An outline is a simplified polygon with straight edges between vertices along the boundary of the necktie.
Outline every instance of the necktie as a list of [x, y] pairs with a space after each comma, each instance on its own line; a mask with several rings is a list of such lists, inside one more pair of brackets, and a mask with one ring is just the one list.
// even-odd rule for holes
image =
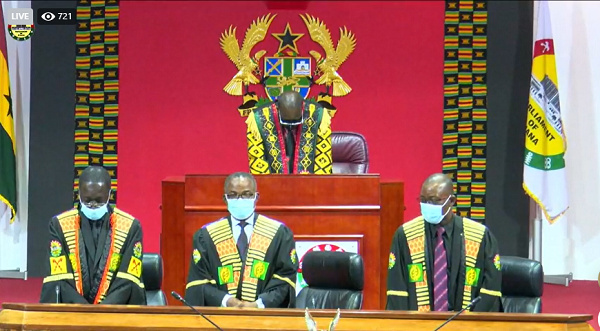
[[444, 248], [443, 235], [445, 229], [440, 225], [437, 230], [437, 239], [434, 256], [434, 275], [433, 279], [434, 289], [433, 293], [434, 295], [434, 311], [448, 311], [448, 289], [447, 262], [446, 249]]
[[296, 130], [292, 127], [289, 126], [285, 128], [285, 139], [284, 137], [285, 143], [286, 155], [289, 159], [289, 173], [293, 173], [292, 169], [293, 165], [293, 161], [295, 150], [295, 140], [294, 133]]
[[248, 239], [246, 234], [244, 230], [244, 227], [248, 224], [244, 221], [240, 221], [239, 225], [241, 228], [241, 232], [239, 237], [237, 241], [237, 245], [239, 253], [243, 263], [245, 262], [246, 252], [247, 254], [248, 243]]

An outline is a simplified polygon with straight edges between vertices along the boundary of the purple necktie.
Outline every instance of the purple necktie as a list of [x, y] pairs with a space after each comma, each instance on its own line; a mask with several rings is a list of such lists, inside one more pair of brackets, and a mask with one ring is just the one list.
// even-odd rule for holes
[[241, 228], [241, 232], [237, 242], [238, 251], [239, 251], [242, 262], [245, 263], [246, 255], [248, 247], [248, 238], [246, 234], [244, 229], [245, 227], [248, 223], [247, 222], [242, 220], [239, 224]]
[[447, 268], [447, 262], [446, 249], [444, 248], [443, 235], [445, 229], [440, 225], [437, 230], [437, 239], [434, 256], [435, 261], [434, 264], [434, 275], [433, 279], [434, 289], [433, 293], [434, 295], [434, 311], [448, 311], [448, 291]]

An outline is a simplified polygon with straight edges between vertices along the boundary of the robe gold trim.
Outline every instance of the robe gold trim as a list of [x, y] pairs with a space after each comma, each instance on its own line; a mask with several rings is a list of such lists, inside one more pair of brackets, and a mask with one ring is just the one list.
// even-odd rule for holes
[[[66, 240], [70, 254], [69, 256], [73, 267], [73, 273], [78, 293], [83, 296], [82, 277], [79, 243], [81, 238], [80, 219], [79, 213], [77, 209], [72, 209], [57, 216], [60, 225]], [[108, 255], [108, 260], [112, 257], [114, 252], [120, 252], [127, 237], [134, 219], [132, 216], [115, 207], [110, 217], [110, 226], [112, 230], [110, 247]], [[104, 299], [108, 290], [113, 277], [114, 272], [110, 270], [111, 263], [106, 263], [100, 283], [99, 288], [93, 304], [101, 303]]]
[[203, 280], [198, 280], [190, 282], [186, 285], [186, 290], [191, 287], [196, 286], [207, 284], [211, 284], [216, 285], [216, 281], [215, 280], [211, 280], [205, 279]]
[[[242, 263], [233, 235], [228, 219], [223, 219], [207, 226], [207, 230], [215, 246], [222, 266], [225, 267], [231, 266], [233, 271], [233, 282], [227, 283], [227, 289], [229, 294], [235, 296], [238, 290], [240, 279], [242, 280], [241, 289], [241, 299], [245, 301], [256, 301], [256, 296], [258, 279], [251, 276], [252, 266], [255, 261], [264, 261], [266, 253], [280, 225], [280, 223], [263, 216], [259, 214], [254, 225], [254, 229], [249, 243], [243, 275], [241, 275]], [[226, 270], [229, 268], [224, 268], [221, 270]], [[269, 271], [265, 270], [265, 274]]]
[[389, 290], [385, 293], [388, 295], [393, 295], [397, 296], [408, 297], [408, 295], [409, 295], [407, 291], [401, 291]]

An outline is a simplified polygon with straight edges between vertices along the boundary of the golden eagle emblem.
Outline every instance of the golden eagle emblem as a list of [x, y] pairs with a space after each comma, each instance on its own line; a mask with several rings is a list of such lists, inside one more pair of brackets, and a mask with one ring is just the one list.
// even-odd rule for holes
[[276, 15], [267, 15], [257, 18], [251, 25], [246, 32], [241, 50], [236, 36], [236, 27], [231, 26], [221, 34], [220, 43], [222, 49], [239, 70], [224, 88], [224, 91], [231, 95], [242, 96], [242, 86], [246, 87], [246, 93], [249, 84], [256, 84], [261, 82], [255, 75], [260, 76], [259, 60], [267, 51], [261, 50], [255, 53], [253, 57], [250, 57], [250, 53], [253, 47], [258, 43], [264, 40], [269, 27]]
[[[310, 331], [320, 331], [317, 327], [317, 323], [316, 322], [306, 307], [305, 312], [305, 321], [307, 326], [307, 330]], [[341, 311], [338, 307], [336, 314], [334, 318], [330, 323], [328, 329], [322, 331], [335, 331], [335, 329], [338, 323], [339, 323]]]
[[344, 81], [337, 71], [339, 67], [343, 64], [354, 50], [356, 45], [356, 40], [354, 34], [345, 27], [340, 29], [340, 38], [335, 48], [329, 31], [325, 24], [318, 18], [306, 14], [305, 16], [300, 15], [308, 30], [312, 40], [319, 44], [325, 51], [326, 58], [322, 58], [321, 54], [314, 50], [309, 51], [309, 54], [314, 57], [317, 64], [317, 69], [314, 75], [321, 75], [314, 83], [321, 85], [325, 84], [327, 88], [327, 93], [329, 93], [330, 87], [333, 87], [333, 96], [342, 96], [346, 95], [352, 91], [351, 87]]

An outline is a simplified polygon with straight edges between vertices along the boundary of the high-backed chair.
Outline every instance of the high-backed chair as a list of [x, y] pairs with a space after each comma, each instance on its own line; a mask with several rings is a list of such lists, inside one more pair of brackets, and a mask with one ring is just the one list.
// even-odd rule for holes
[[543, 292], [543, 269], [540, 262], [519, 257], [509, 256], [501, 256], [500, 260], [502, 276], [502, 284], [501, 288], [502, 296], [502, 303], [504, 312], [517, 313], [541, 313], [542, 305], [541, 297]]
[[296, 307], [302, 309], [306, 308], [313, 309], [360, 309], [362, 306], [363, 296], [362, 292], [364, 283], [363, 279], [364, 275], [363, 261], [361, 256], [355, 253], [322, 251], [320, 252], [309, 252], [304, 256], [302, 264], [302, 274], [308, 286], [301, 290], [296, 299]]
[[146, 292], [147, 301], [147, 305], [152, 306], [163, 306], [167, 304], [167, 301], [164, 293], [161, 288], [163, 275], [163, 267], [161, 255], [154, 253], [144, 253], [142, 261], [142, 277]]
[[365, 138], [360, 134], [352, 132], [332, 132], [332, 165], [334, 174], [359, 174], [368, 172], [369, 161], [367, 144]]

